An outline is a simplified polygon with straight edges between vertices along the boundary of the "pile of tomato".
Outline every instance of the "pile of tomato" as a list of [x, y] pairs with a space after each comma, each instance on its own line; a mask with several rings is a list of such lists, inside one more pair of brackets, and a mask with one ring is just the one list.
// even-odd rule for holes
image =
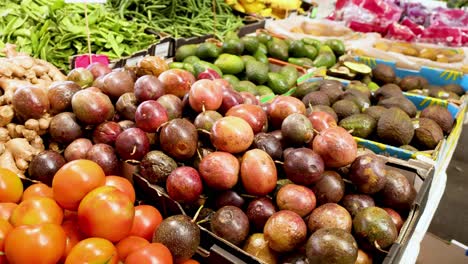
[[[63, 263], [67, 264], [98, 263], [115, 264], [119, 263], [132, 264], [154, 264], [158, 263], [171, 264], [173, 260], [170, 250], [161, 243], [152, 243], [153, 234], [163, 220], [159, 210], [149, 205], [135, 205], [135, 191], [131, 183], [125, 178], [117, 176], [106, 176], [99, 165], [90, 160], [75, 160], [66, 164], [55, 174], [51, 187], [41, 183], [34, 183], [24, 190], [22, 180], [13, 172], [0, 168], [0, 264], [48, 264]], [[193, 264], [198, 262], [190, 260], [184, 264]]]

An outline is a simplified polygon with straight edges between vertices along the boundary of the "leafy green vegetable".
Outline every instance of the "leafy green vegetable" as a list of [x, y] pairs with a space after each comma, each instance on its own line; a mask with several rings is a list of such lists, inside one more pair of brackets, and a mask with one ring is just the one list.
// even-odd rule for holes
[[[48, 61], [62, 69], [68, 69], [69, 57], [78, 54], [88, 53], [87, 38], [84, 15], [84, 4], [65, 4], [63, 0], [2, 0], [0, 4], [0, 49], [7, 43], [16, 44], [19, 51], [28, 53], [34, 56]], [[109, 6], [98, 4], [88, 4], [88, 15], [92, 53], [104, 54], [114, 59], [131, 54], [147, 47], [157, 41], [155, 36], [143, 32], [148, 26], [137, 21], [129, 21], [121, 16]]]

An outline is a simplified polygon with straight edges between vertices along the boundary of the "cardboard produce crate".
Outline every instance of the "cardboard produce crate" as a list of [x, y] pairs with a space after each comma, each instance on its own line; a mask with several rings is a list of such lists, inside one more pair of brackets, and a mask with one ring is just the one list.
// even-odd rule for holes
[[[388, 254], [379, 256], [378, 261], [387, 264], [394, 263], [398, 263], [404, 250], [406, 250], [406, 243], [414, 230], [422, 213], [426, 207], [426, 203], [433, 176], [433, 170], [411, 164], [406, 161], [389, 157], [379, 156], [387, 161], [387, 168], [395, 169], [405, 175], [409, 181], [414, 186], [417, 191], [417, 195], [415, 200], [412, 205], [405, 222], [396, 241], [391, 247]], [[199, 249], [195, 258], [205, 263], [227, 263], [246, 264], [263, 263], [262, 261], [244, 251], [239, 247], [219, 237], [205, 227], [200, 226], [201, 234], [201, 243]], [[135, 186], [146, 196], [155, 201], [150, 204], [164, 204], [162, 211], [177, 214], [188, 214], [182, 205], [172, 200], [161, 186], [151, 184], [139, 175], [134, 174], [134, 178]]]

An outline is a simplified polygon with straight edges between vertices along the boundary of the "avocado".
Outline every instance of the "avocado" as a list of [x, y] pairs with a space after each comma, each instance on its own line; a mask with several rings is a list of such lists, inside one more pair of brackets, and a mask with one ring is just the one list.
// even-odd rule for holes
[[259, 45], [257, 49], [257, 51], [259, 51], [264, 54], [266, 55], [268, 52], [268, 50], [266, 44], [260, 43], [259, 44]]
[[268, 87], [270, 87], [275, 94], [282, 94], [286, 93], [289, 89], [289, 84], [287, 79], [282, 74], [273, 72], [269, 72], [271, 73], [268, 73]]
[[252, 54], [258, 49], [259, 43], [258, 39], [256, 37], [252, 36], [245, 36], [241, 38], [241, 40], [244, 45], [244, 50], [251, 54]]
[[338, 58], [340, 56], [344, 54], [345, 54], [345, 46], [343, 42], [341, 40], [337, 39], [330, 39], [326, 41], [325, 42], [324, 44], [330, 47]]
[[305, 96], [303, 97], [302, 102], [307, 106], [323, 105], [330, 106], [330, 102], [328, 97], [327, 94], [321, 91], [315, 91], [309, 93]]
[[255, 84], [249, 81], [240, 81], [240, 82], [235, 85], [234, 84], [234, 89], [239, 92], [244, 92], [242, 91], [248, 92], [254, 95], [257, 95], [257, 91], [256, 86]]
[[330, 68], [336, 64], [336, 57], [331, 48], [325, 45], [321, 46], [318, 54], [314, 61], [314, 66], [317, 67], [323, 67]]
[[195, 76], [195, 69], [193, 65], [193, 64], [188, 63], [184, 63], [183, 65], [183, 69], [191, 73]]
[[224, 41], [222, 47], [222, 52], [225, 53], [237, 55], [241, 55], [243, 53], [244, 49], [244, 44], [240, 39], [232, 38]]
[[428, 118], [419, 118], [412, 121], [415, 127], [415, 131], [414, 140], [417, 145], [422, 147], [422, 149], [427, 150], [431, 150], [435, 149], [438, 144], [444, 137], [443, 131], [441, 127], [434, 121]]
[[320, 48], [322, 45], [321, 41], [315, 39], [309, 38], [303, 38], [302, 40], [306, 45], [310, 45], [315, 47], [316, 50], [320, 50]]
[[247, 61], [252, 61], [250, 60], [256, 61], [256, 58], [250, 55], [242, 55], [241, 58], [244, 63], [245, 66], [247, 63]]
[[385, 107], [381, 106], [370, 106], [370, 107], [364, 110], [363, 113], [368, 115], [372, 117], [377, 121], [379, 120], [382, 114], [386, 109]]
[[258, 32], [257, 38], [260, 44], [261, 43], [266, 45], [273, 37], [269, 34], [265, 32], [260, 32], [259, 34]]
[[246, 74], [247, 80], [257, 84], [262, 84], [268, 81], [268, 75], [269, 69], [268, 65], [265, 64], [261, 62], [255, 60], [251, 60], [246, 62]]
[[176, 50], [175, 56], [175, 60], [179, 62], [183, 61], [187, 57], [196, 55], [197, 49], [198, 49], [198, 45], [196, 44], [191, 44], [187, 45], [184, 45], [180, 47]]
[[371, 98], [372, 94], [370, 90], [367, 85], [359, 81], [352, 80], [345, 88], [346, 90], [351, 89], [355, 89], [360, 91], [361, 92], [369, 99]]
[[394, 83], [396, 80], [396, 76], [395, 72], [393, 68], [387, 65], [383, 64], [378, 64], [372, 71], [373, 79], [377, 84], [382, 85], [390, 83]]
[[267, 44], [268, 54], [272, 57], [283, 61], [287, 61], [289, 56], [288, 53], [288, 45], [282, 40], [278, 38], [272, 38]]
[[262, 96], [267, 95], [273, 94], [274, 96], [274, 92], [268, 87], [263, 85], [259, 85], [256, 87], [258, 95]]
[[288, 60], [289, 63], [297, 65], [303, 67], [313, 67], [313, 61], [311, 59], [307, 58], [296, 58], [290, 57]]
[[409, 151], [413, 152], [417, 152], [420, 151], [416, 148], [410, 145], [403, 145], [399, 147], [399, 148]]
[[351, 116], [350, 116], [343, 119], [339, 122], [339, 125], [347, 130], [352, 130], [351, 134], [354, 136], [362, 138], [366, 138], [373, 133], [376, 127], [377, 123], [375, 119], [370, 116], [366, 114], [356, 114]]
[[446, 134], [450, 133], [454, 124], [454, 119], [450, 113], [447, 109], [441, 106], [437, 105], [433, 105], [426, 108], [421, 112], [420, 117], [423, 118], [427, 118], [431, 119], [437, 123], [442, 129]]
[[379, 100], [395, 97], [402, 97], [404, 96], [399, 86], [395, 84], [388, 84], [381, 86], [374, 94], [374, 99], [375, 97], [376, 101], [381, 101]]
[[358, 114], [361, 112], [359, 106], [355, 103], [353, 101], [347, 100], [339, 100], [332, 105], [333, 110], [335, 111], [337, 115], [340, 120], [353, 115]]
[[317, 56], [319, 51], [314, 46], [310, 45], [305, 45], [305, 57], [306, 57], [311, 60], [314, 60]]
[[289, 89], [296, 85], [298, 77], [298, 72], [296, 68], [294, 66], [288, 65], [289, 66], [285, 66], [280, 69], [279, 73], [284, 76], [287, 81]]
[[269, 63], [267, 55], [264, 53], [259, 49], [253, 54], [255, 55], [253, 55], [256, 60], [265, 64], [268, 64]]
[[217, 72], [221, 77], [223, 74], [220, 68], [213, 64], [205, 61], [198, 61], [193, 64], [194, 71], [196, 76], [207, 69], [208, 68], [212, 69]]
[[245, 67], [244, 64], [243, 60], [238, 56], [230, 54], [224, 53], [223, 52], [216, 60], [214, 64], [215, 65], [224, 73], [222, 74], [237, 74], [243, 72]]
[[458, 84], [451, 83], [453, 84], [448, 84], [443, 87], [443, 89], [449, 92], [452, 92], [460, 96], [466, 93], [463, 88]]
[[350, 100], [356, 103], [362, 111], [368, 108], [371, 104], [370, 100], [365, 93], [361, 92], [361, 90], [358, 90], [354, 88], [352, 88], [345, 91], [342, 97], [342, 99], [345, 99]]
[[234, 86], [239, 83], [240, 80], [234, 75], [226, 74], [224, 76], [223, 74], [223, 79], [227, 80], [232, 86]]
[[295, 97], [301, 99], [306, 95], [311, 92], [316, 91], [319, 89], [320, 82], [316, 81], [314, 82], [304, 82], [298, 85], [293, 95]]
[[305, 50], [305, 44], [300, 40], [292, 40], [290, 44], [289, 45], [289, 55], [293, 57], [306, 57], [307, 54]]
[[335, 121], [338, 122], [338, 117], [335, 111], [330, 106], [322, 105], [315, 105], [317, 106], [308, 107], [307, 110], [307, 115], [308, 115], [313, 112], [325, 112], [329, 114], [334, 117]]
[[396, 107], [401, 109], [405, 112], [411, 117], [415, 117], [417, 112], [417, 109], [413, 102], [412, 102], [407, 98], [403, 96], [401, 97], [394, 97], [381, 100], [378, 103], [378, 105], [388, 108]]
[[340, 82], [336, 80], [322, 80], [319, 86], [319, 90], [325, 92], [329, 97], [331, 105], [341, 98], [344, 93], [343, 91], [344, 85]]
[[418, 76], [413, 76], [411, 75], [403, 77], [399, 83], [399, 87], [400, 87], [402, 91], [419, 90], [424, 88], [428, 83], [427, 79], [423, 78], [425, 77]]
[[183, 62], [186, 63], [194, 64], [196, 62], [200, 61], [200, 58], [197, 57], [193, 55], [189, 56], [185, 58], [184, 58]]
[[172, 69], [183, 69], [184, 63], [182, 62], [173, 62], [169, 64], [169, 68]]
[[385, 111], [381, 116], [377, 124], [377, 136], [384, 142], [396, 146], [406, 145], [410, 143], [414, 135], [414, 129], [413, 124], [409, 116], [402, 110], [398, 108], [390, 108]]
[[445, 100], [449, 99], [458, 100], [461, 98], [456, 94], [452, 92], [443, 90], [439, 90], [441, 91], [437, 91], [437, 93], [434, 93], [430, 92], [429, 96]]
[[218, 58], [221, 53], [221, 48], [216, 45], [216, 44], [210, 42], [206, 42], [199, 45], [196, 51], [196, 56], [203, 60], [208, 60]]

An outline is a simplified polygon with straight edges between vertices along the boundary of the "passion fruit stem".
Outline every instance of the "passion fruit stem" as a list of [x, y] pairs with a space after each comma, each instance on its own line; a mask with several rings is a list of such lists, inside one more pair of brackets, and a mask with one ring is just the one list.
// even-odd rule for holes
[[137, 149], [136, 145], [134, 145], [132, 151], [130, 155], [134, 155]]
[[199, 129], [201, 128], [197, 129], [197, 131], [201, 131], [201, 132], [206, 134], [211, 135], [211, 132], [208, 131], [204, 129]]
[[205, 106], [206, 105], [202, 104], [202, 112], [205, 112], [206, 110]]
[[198, 209], [192, 220], [193, 223], [195, 223], [201, 211], [204, 206], [203, 203]]
[[246, 194], [242, 194], [239, 196], [247, 198], [254, 199], [259, 198], [256, 196]]
[[283, 165], [284, 163], [284, 162], [276, 160], [274, 162], [278, 164], [279, 164]]
[[199, 149], [197, 147], [197, 154], [199, 159], [202, 160], [203, 158], [201, 154]]
[[374, 241], [374, 245], [376, 248], [378, 250], [384, 253], [388, 254], [390, 252], [388, 251], [387, 251], [381, 248], [377, 241]]
[[347, 183], [352, 184], [352, 181], [351, 181], [347, 179], [343, 179], [344, 182]]
[[132, 159], [127, 160], [123, 161], [132, 165], [136, 165], [140, 164], [140, 161]]
[[195, 223], [198, 225], [211, 221], [210, 220], [210, 219], [204, 219]]

